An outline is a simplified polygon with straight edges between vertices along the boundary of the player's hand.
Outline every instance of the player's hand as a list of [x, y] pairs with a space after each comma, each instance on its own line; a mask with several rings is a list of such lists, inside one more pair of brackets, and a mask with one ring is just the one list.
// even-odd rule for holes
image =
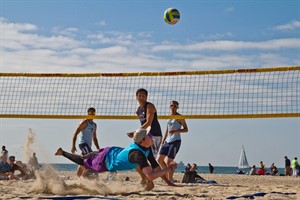
[[169, 133], [173, 134], [177, 132], [176, 131], [175, 129], [171, 129], [170, 131], [169, 129]]
[[127, 133], [127, 136], [131, 138], [133, 138], [134, 132], [131, 132]]

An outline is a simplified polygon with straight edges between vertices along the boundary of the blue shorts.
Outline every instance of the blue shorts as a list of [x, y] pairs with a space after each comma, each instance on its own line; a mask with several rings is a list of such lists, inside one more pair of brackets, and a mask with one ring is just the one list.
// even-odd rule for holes
[[88, 153], [92, 152], [92, 151], [91, 147], [87, 144], [85, 143], [81, 143], [83, 144], [79, 144], [79, 148], [81, 149], [82, 153], [82, 155], [88, 154]]
[[174, 159], [180, 148], [181, 144], [181, 140], [176, 140], [176, 141], [169, 143], [165, 142], [161, 148], [159, 154], [164, 155], [165, 155], [169, 158], [170, 158]]

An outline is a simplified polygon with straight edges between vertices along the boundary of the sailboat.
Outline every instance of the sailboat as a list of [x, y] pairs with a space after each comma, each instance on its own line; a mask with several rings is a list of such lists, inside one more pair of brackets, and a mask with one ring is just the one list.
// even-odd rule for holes
[[245, 169], [250, 168], [249, 164], [248, 163], [244, 147], [242, 144], [242, 148], [239, 161], [238, 166], [239, 169]]

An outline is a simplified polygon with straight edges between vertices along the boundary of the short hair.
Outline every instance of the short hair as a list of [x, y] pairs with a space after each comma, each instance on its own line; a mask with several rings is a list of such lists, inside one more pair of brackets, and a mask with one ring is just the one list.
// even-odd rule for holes
[[178, 106], [179, 105], [178, 101], [173, 100], [169, 103], [172, 104], [176, 104]]
[[9, 156], [9, 160], [13, 160], [11, 159], [15, 160], [15, 156]]
[[143, 88], [139, 88], [136, 92], [136, 97], [138, 94], [139, 93], [145, 93], [147, 97], [148, 95], [148, 91], [147, 90]]
[[88, 108], [87, 112], [89, 113], [90, 112], [96, 112], [96, 109], [92, 107]]

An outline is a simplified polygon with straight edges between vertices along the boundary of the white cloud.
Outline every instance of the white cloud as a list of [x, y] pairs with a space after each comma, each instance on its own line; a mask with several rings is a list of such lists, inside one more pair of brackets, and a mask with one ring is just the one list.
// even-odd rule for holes
[[54, 27], [52, 31], [54, 33], [57, 35], [73, 36], [78, 32], [78, 29], [73, 27], [67, 28], [58, 27]]
[[17, 32], [21, 32], [32, 31], [37, 30], [37, 26], [33, 25], [34, 24], [24, 23], [13, 23], [9, 22], [6, 18], [0, 17], [0, 21], [2, 30], [9, 31]]
[[207, 37], [203, 37], [207, 40], [216, 40], [224, 38], [232, 38], [233, 36], [234, 35], [230, 32], [226, 32], [228, 33], [218, 33], [206, 36]]
[[156, 52], [159, 51], [168, 51], [173, 50], [180, 51], [207, 51], [205, 50], [214, 51], [228, 51], [247, 50], [251, 49], [264, 50], [276, 50], [284, 48], [299, 48], [299, 45], [300, 39], [296, 38], [288, 38], [284, 39], [277, 39], [259, 42], [232, 41], [226, 40], [214, 41], [196, 42], [192, 44], [167, 44], [157, 45], [152, 48], [152, 51]]
[[46, 36], [38, 35], [35, 31], [39, 30], [36, 25], [30, 24], [19, 24], [11, 23], [5, 20], [1, 20], [1, 48], [13, 50], [35, 49], [65, 49], [74, 48], [80, 46], [82, 43], [71, 38], [63, 36]]
[[100, 34], [94, 34], [86, 36], [90, 39], [94, 39], [93, 44], [109, 44], [113, 42], [111, 38], [105, 36], [103, 33], [98, 33]]
[[106, 32], [104, 33], [93, 34], [86, 36], [90, 39], [92, 39], [91, 43], [94, 45], [101, 44], [108, 44], [112, 45], [116, 44], [118, 45], [125, 46], [132, 45], [137, 41], [131, 33], [110, 32]]
[[80, 30], [75, 27], [71, 28], [53, 28], [54, 35], [40, 34], [38, 27], [33, 24], [19, 23], [12, 23], [1, 17], [1, 52], [2, 56], [1, 71], [10, 72], [91, 72], [162, 71], [203, 70], [238, 67], [240, 68], [252, 66], [257, 67], [272, 67], [280, 65], [299, 65], [299, 59], [280, 54], [281, 50], [285, 51], [299, 48], [300, 39], [294, 38], [286, 38], [255, 42], [247, 41], [215, 40], [223, 36], [230, 37], [232, 33], [219, 34], [215, 34], [213, 41], [196, 42], [192, 41], [184, 43], [173, 43], [168, 41], [158, 42], [153, 40], [150, 33], [143, 32], [137, 33], [125, 33], [113, 31], [92, 33], [83, 37], [80, 35]]
[[107, 24], [105, 20], [101, 20], [97, 22], [96, 21], [96, 25], [102, 26], [106, 26]]
[[292, 21], [286, 24], [280, 25], [279, 25], [274, 28], [274, 30], [283, 31], [291, 31], [297, 29], [299, 29], [300, 27], [300, 21]]

